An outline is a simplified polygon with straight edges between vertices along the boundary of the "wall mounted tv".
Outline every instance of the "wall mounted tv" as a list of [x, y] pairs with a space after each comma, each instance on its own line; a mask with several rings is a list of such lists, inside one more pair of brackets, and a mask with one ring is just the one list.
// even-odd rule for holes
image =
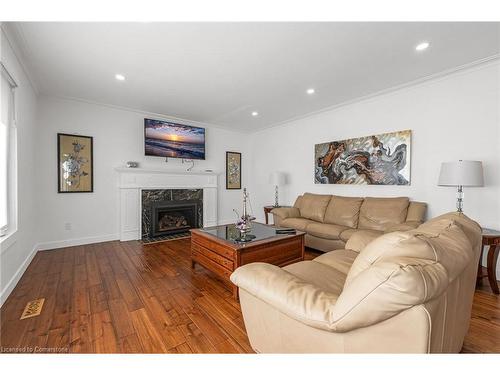
[[145, 156], [151, 156], [166, 157], [188, 159], [205, 159], [205, 130], [204, 128], [185, 125], [164, 121], [149, 119], [144, 119]]

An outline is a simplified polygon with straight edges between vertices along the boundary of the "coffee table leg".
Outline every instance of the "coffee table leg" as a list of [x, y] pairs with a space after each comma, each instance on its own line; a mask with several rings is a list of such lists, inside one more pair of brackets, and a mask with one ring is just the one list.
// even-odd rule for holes
[[489, 281], [492, 291], [496, 294], [500, 294], [496, 278], [496, 266], [498, 257], [498, 253], [500, 249], [495, 245], [490, 245], [489, 252], [488, 250], [487, 265], [488, 277]]

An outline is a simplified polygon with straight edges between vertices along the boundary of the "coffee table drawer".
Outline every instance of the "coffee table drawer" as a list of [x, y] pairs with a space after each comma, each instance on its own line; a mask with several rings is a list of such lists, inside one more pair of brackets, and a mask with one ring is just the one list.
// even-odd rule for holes
[[233, 261], [227, 258], [220, 255], [213, 251], [201, 246], [197, 243], [192, 243], [192, 248], [193, 255], [200, 254], [205, 257], [229, 270], [234, 270], [234, 265]]
[[193, 261], [203, 266], [207, 269], [213, 272], [218, 276], [225, 282], [230, 283], [229, 278], [233, 271], [228, 269], [200, 253], [193, 250], [191, 254], [192, 256], [192, 261]]
[[210, 249], [210, 252], [216, 253], [228, 259], [232, 260], [234, 256], [234, 250], [226, 248], [223, 246], [213, 241], [208, 240], [208, 239], [198, 235], [192, 235], [192, 244], [195, 244], [204, 248]]

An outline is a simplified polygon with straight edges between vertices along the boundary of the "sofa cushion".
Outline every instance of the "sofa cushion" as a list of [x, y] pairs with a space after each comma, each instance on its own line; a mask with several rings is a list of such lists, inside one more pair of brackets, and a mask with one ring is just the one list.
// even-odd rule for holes
[[420, 202], [412, 201], [409, 203], [408, 210], [406, 220], [407, 221], [413, 221], [422, 222], [424, 221], [427, 208], [427, 204], [423, 202]]
[[296, 199], [294, 204], [293, 207], [300, 209], [302, 200], [302, 195], [299, 195]]
[[310, 224], [315, 223], [314, 221], [308, 219], [300, 218], [286, 218], [281, 222], [281, 226], [289, 228], [294, 228], [294, 229], [302, 231], [306, 231], [306, 227]]
[[314, 285], [323, 290], [337, 295], [341, 293], [345, 280], [346, 274], [339, 271], [327, 265], [318, 262], [310, 261], [304, 261], [285, 266], [283, 269], [300, 279]]
[[349, 228], [345, 226], [337, 225], [333, 224], [317, 223], [312, 223], [307, 226], [307, 233], [308, 233], [314, 236], [326, 239], [330, 239], [335, 240], [340, 238], [341, 232]]
[[418, 235], [419, 234], [424, 234], [431, 237], [438, 237], [443, 228], [447, 227], [447, 223], [451, 221], [459, 227], [465, 234], [473, 248], [476, 248], [482, 245], [482, 236], [477, 237], [477, 231], [482, 232], [481, 226], [476, 222], [472, 220], [462, 213], [456, 212], [452, 212], [450, 213], [444, 214], [434, 218], [422, 224], [417, 228], [408, 232]]
[[384, 233], [388, 233], [398, 231], [408, 231], [414, 229], [418, 227], [423, 223], [419, 221], [406, 221], [400, 224], [396, 224], [388, 227], [384, 230]]
[[384, 234], [385, 233], [381, 231], [371, 230], [364, 229], [366, 230], [358, 230], [352, 234], [346, 243], [345, 248], [346, 249], [354, 251], [358, 253], [362, 251], [370, 242]]
[[[348, 283], [365, 270], [375, 263], [385, 259], [407, 258], [430, 259], [436, 262], [444, 262], [447, 266], [446, 268], [451, 270], [456, 268], [453, 264], [461, 261], [458, 257], [467, 257], [473, 253], [470, 249], [468, 255], [463, 253], [452, 255], [456, 251], [459, 246], [463, 247], [462, 243], [456, 243], [466, 237], [466, 246], [472, 249], [472, 245], [459, 224], [455, 221], [453, 216], [446, 215], [432, 220], [420, 226], [416, 229], [405, 232], [395, 232], [386, 234], [377, 238], [372, 241], [362, 250], [350, 269], [346, 282]], [[472, 227], [471, 232], [471, 238], [478, 230], [480, 234], [480, 226], [476, 228]], [[436, 244], [441, 246], [441, 253], [437, 252]], [[467, 219], [468, 222], [476, 223], [471, 220]]]
[[[356, 257], [346, 279], [343, 291], [333, 309], [332, 318], [337, 324], [336, 328], [340, 331], [371, 325], [380, 322], [416, 305], [423, 304], [434, 299], [443, 293], [448, 287], [474, 259], [475, 252], [461, 227], [450, 217], [446, 217], [426, 228], [403, 232], [397, 232], [386, 234], [374, 240]], [[481, 234], [480, 228], [469, 226], [473, 242], [480, 242]]]
[[360, 207], [363, 202], [363, 198], [351, 197], [333, 196], [328, 205], [325, 213], [324, 220], [325, 223], [335, 224], [355, 228], [357, 227], [358, 223]]
[[319, 222], [323, 222], [324, 217], [326, 209], [331, 198], [331, 195], [321, 195], [317, 194], [305, 193], [302, 197], [300, 204], [300, 213], [302, 217], [308, 219], [313, 220]]
[[300, 212], [298, 208], [294, 207], [280, 207], [278, 208], [274, 208], [271, 212], [272, 214], [277, 216], [282, 219], [291, 218], [297, 217], [296, 218], [300, 217]]
[[406, 219], [409, 202], [408, 197], [388, 198], [368, 198], [370, 197], [364, 199], [360, 209], [360, 214], [358, 228], [363, 229], [385, 230], [387, 227], [404, 222]]
[[314, 249], [324, 252], [328, 252], [345, 248], [345, 242], [339, 239], [326, 239], [314, 236], [306, 232], [305, 239], [305, 246]]
[[340, 239], [345, 242], [347, 242], [353, 234], [357, 232], [359, 230], [357, 229], [347, 229], [340, 233]]
[[331, 252], [327, 253], [315, 258], [313, 261], [321, 263], [331, 267], [347, 275], [358, 253], [350, 250], [336, 250]]

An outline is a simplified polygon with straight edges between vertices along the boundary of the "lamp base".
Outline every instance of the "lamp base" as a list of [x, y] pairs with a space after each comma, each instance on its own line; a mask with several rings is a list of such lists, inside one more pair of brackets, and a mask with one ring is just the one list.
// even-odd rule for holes
[[463, 188], [460, 184], [457, 188], [457, 201], [456, 205], [457, 209], [457, 212], [462, 213], [463, 213], [463, 199], [464, 195], [463, 192]]

